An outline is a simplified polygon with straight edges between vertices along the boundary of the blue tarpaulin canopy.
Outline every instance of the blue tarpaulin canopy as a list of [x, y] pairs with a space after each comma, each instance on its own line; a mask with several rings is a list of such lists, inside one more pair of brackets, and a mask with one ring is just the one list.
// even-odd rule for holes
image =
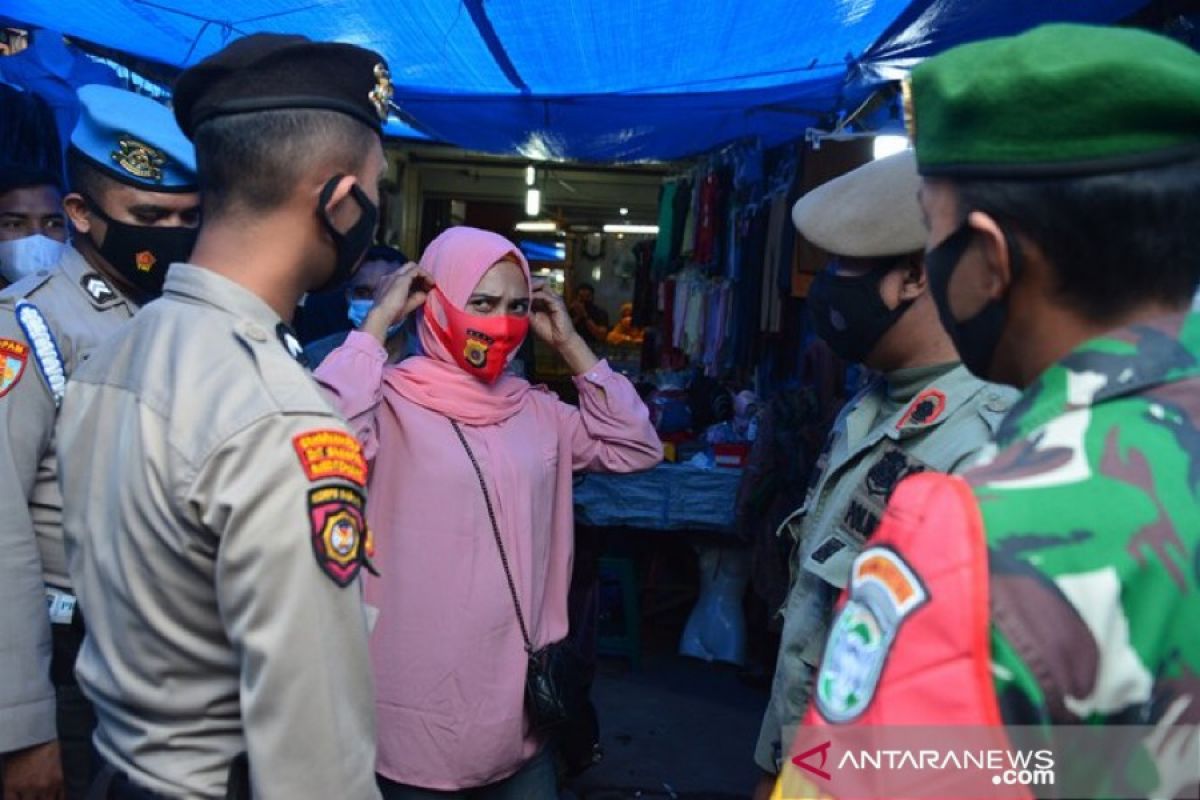
[[4, 0], [0, 15], [18, 23], [53, 29], [88, 42], [176, 68], [192, 64], [241, 35], [263, 31], [298, 33], [363, 45], [383, 53], [390, 63], [401, 122], [390, 131], [403, 134], [405, 122], [432, 138], [477, 150], [538, 158], [620, 162], [682, 157], [755, 136], [767, 144], [794, 138], [857, 107], [879, 84], [896, 78], [922, 58], [963, 41], [1020, 31], [1050, 19], [1114, 23], [1146, 5], [1146, 0], [660, 0], [240, 0]]

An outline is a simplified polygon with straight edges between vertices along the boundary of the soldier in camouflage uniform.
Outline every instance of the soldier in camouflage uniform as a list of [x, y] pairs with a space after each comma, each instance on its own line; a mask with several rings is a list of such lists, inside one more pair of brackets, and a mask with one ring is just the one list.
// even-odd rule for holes
[[1010, 408], [1016, 393], [975, 378], [957, 359], [952, 343], [940, 325], [921, 257], [925, 233], [917, 198], [920, 182], [912, 152], [904, 152], [867, 164], [800, 197], [793, 210], [793, 221], [804, 238], [831, 255], [830, 266], [815, 280], [808, 300], [818, 334], [844, 360], [864, 363], [881, 374], [849, 402], [835, 423], [814, 471], [806, 498], [779, 528], [794, 544], [780, 649], [770, 698], [755, 751], [755, 761], [765, 773], [756, 794], [769, 795], [784, 754], [807, 707], [838, 591], [846, 585], [852, 562], [873, 533], [891, 491], [903, 476], [922, 471], [954, 472], [965, 468], [987, 443]]
[[[1196, 797], [1200, 788], [1200, 744], [1191, 726], [1200, 723], [1200, 319], [1188, 310], [1200, 269], [1200, 55], [1162, 37], [1134, 30], [1053, 24], [1022, 35], [961, 46], [916, 67], [906, 89], [931, 243], [927, 262], [941, 317], [970, 370], [1024, 388], [1024, 393], [978, 466], [961, 477], [926, 474], [906, 479], [893, 494], [875, 539], [855, 562], [848, 592], [831, 632], [806, 725], [1039, 725], [1053, 742], [1055, 726], [1138, 725], [1150, 728], [1128, 761], [1099, 761], [1101, 779], [1115, 781], [1142, 768], [1141, 783], [1125, 783], [1123, 796]], [[788, 768], [778, 794], [796, 797], [796, 769]]]

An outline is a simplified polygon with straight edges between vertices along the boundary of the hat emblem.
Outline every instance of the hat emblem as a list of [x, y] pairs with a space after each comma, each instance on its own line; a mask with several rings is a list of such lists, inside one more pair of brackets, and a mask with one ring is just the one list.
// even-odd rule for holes
[[912, 94], [911, 77], [906, 75], [901, 81], [901, 90], [904, 122], [909, 141], [913, 147], [916, 143], [916, 124], [915, 111]]
[[394, 93], [394, 89], [391, 80], [390, 72], [386, 65], [378, 62], [374, 68], [375, 86], [371, 91], [368, 96], [376, 111], [381, 121], [386, 121], [388, 114], [388, 107]]
[[118, 149], [111, 154], [112, 159], [123, 169], [130, 174], [138, 178], [160, 182], [163, 178], [162, 167], [168, 162], [165, 154], [160, 150], [150, 146], [125, 134], [118, 141]]

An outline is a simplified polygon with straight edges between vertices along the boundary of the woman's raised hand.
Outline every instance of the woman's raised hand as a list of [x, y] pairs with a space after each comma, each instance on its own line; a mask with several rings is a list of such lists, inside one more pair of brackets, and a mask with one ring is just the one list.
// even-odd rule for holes
[[543, 281], [534, 281], [529, 313], [530, 325], [536, 336], [558, 351], [573, 337], [577, 335], [571, 316], [562, 297]]
[[388, 329], [404, 321], [408, 315], [424, 304], [435, 283], [432, 276], [413, 262], [409, 262], [395, 272], [385, 277], [376, 288], [373, 306], [361, 329], [385, 344]]

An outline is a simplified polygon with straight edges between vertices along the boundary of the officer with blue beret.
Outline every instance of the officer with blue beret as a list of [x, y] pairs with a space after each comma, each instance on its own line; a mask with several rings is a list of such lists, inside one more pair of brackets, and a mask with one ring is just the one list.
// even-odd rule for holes
[[82, 798], [92, 777], [94, 712], [75, 682], [74, 665], [84, 635], [84, 623], [67, 570], [62, 531], [63, 501], [58, 484], [57, 419], [67, 377], [144, 304], [159, 295], [169, 263], [189, 256], [200, 216], [193, 148], [166, 107], [150, 98], [107, 86], [89, 85], [78, 90], [82, 112], [68, 149], [69, 191], [63, 203], [73, 240], [52, 267], [32, 266], [0, 296], [0, 676], [0, 754], [4, 796]]

